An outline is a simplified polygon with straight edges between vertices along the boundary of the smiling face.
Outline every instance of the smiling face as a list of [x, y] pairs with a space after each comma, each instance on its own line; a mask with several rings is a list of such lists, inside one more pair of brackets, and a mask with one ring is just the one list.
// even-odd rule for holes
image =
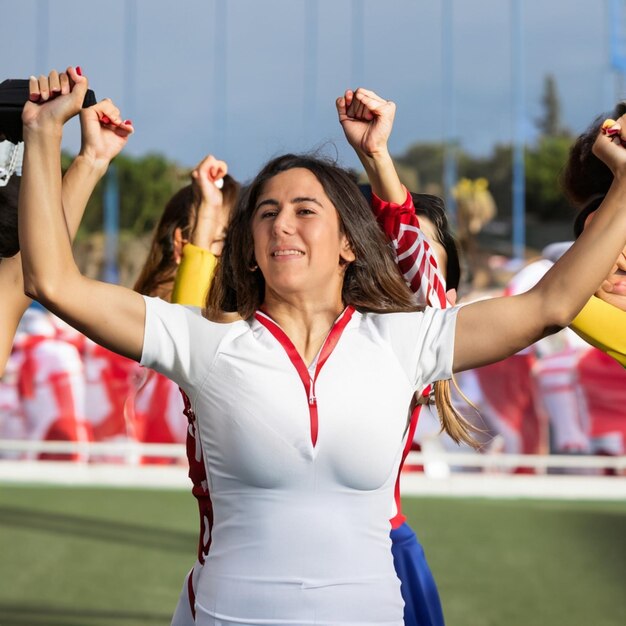
[[317, 177], [306, 168], [292, 168], [274, 176], [267, 181], [258, 197], [252, 221], [252, 230], [255, 258], [266, 284], [266, 299], [269, 292], [281, 298], [295, 295], [325, 300], [340, 298], [346, 264], [355, 260], [347, 239], [341, 232], [337, 210], [329, 199]]

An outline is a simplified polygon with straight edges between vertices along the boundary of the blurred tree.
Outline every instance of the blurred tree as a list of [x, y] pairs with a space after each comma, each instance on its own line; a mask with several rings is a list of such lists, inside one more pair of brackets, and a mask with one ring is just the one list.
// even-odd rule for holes
[[561, 124], [561, 106], [555, 79], [553, 75], [549, 74], [544, 77], [544, 86], [541, 101], [543, 109], [542, 115], [536, 121], [537, 127], [542, 137], [554, 137], [565, 134], [569, 134], [567, 130]]
[[[152, 230], [170, 197], [182, 186], [187, 183], [189, 170], [183, 168], [159, 154], [149, 154], [141, 157], [118, 156], [115, 161], [119, 179], [120, 201], [120, 229], [138, 236]], [[79, 232], [79, 237], [102, 230], [103, 210], [103, 180], [97, 186], [89, 201]], [[65, 153], [62, 156], [62, 166], [64, 170], [69, 166], [73, 157]]]
[[561, 190], [559, 181], [562, 170], [568, 157], [569, 149], [573, 141], [572, 133], [561, 123], [561, 108], [556, 81], [553, 75], [549, 74], [544, 77], [544, 88], [541, 102], [543, 109], [542, 115], [535, 121], [541, 134], [536, 144], [527, 150], [525, 159], [526, 171], [526, 209], [529, 214], [533, 214], [543, 220], [571, 219], [572, 211]]
[[[490, 155], [483, 157], [469, 155], [460, 148], [457, 148], [457, 167], [459, 177], [472, 179], [485, 178], [489, 181], [489, 189], [498, 208], [498, 214], [505, 217], [510, 215], [511, 197], [511, 145], [496, 145]], [[395, 159], [403, 181], [406, 185], [410, 179], [406, 170], [414, 170], [413, 180], [417, 183], [414, 191], [426, 192], [441, 195], [443, 191], [442, 179], [443, 171], [443, 147], [439, 144], [420, 144], [411, 145], [405, 153]]]
[[175, 164], [166, 160], [163, 156], [155, 154], [149, 154], [134, 161], [126, 157], [117, 161], [119, 176], [121, 207], [120, 224], [121, 228], [131, 230], [137, 234], [153, 230], [167, 202], [176, 190], [189, 181], [188, 170], [184, 172], [187, 176], [183, 179], [183, 171]]
[[559, 136], [542, 136], [538, 141], [537, 145], [527, 150], [525, 159], [526, 167], [526, 211], [544, 220], [570, 220], [573, 216], [573, 211], [561, 190], [559, 181], [561, 173], [568, 157], [569, 150], [573, 140], [571, 136], [563, 134]]
[[[526, 152], [526, 211], [542, 219], [569, 219], [571, 212], [561, 193], [558, 180], [562, 168], [567, 158], [572, 136], [561, 120], [561, 107], [555, 77], [549, 74], [544, 77], [544, 88], [541, 101], [543, 114], [536, 121], [540, 134], [536, 145], [528, 148]], [[477, 179], [483, 177], [489, 181], [489, 189], [497, 206], [500, 219], [508, 219], [511, 214], [512, 154], [511, 144], [494, 145], [492, 153], [485, 157], [470, 156], [460, 148], [457, 149], [457, 162], [459, 178]], [[419, 143], [411, 146], [397, 159], [398, 163], [416, 171], [420, 191], [442, 194], [443, 148], [441, 144]]]
[[[422, 191], [437, 189], [441, 190], [442, 186], [443, 157], [444, 153], [442, 144], [437, 143], [416, 143], [409, 147], [405, 153], [396, 159], [398, 165], [406, 171], [411, 169], [416, 173], [415, 178], [416, 183], [419, 185], [419, 189], [412, 189], [412, 191]], [[438, 193], [435, 191], [429, 191], [432, 193]]]

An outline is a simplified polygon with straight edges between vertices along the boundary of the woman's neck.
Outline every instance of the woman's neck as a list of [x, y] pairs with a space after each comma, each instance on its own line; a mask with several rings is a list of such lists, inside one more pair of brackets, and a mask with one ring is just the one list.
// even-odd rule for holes
[[287, 335], [307, 365], [311, 363], [321, 348], [325, 339], [337, 318], [345, 308], [341, 299], [325, 302], [310, 299], [304, 300], [297, 298], [284, 298], [267, 292], [261, 309], [277, 323]]

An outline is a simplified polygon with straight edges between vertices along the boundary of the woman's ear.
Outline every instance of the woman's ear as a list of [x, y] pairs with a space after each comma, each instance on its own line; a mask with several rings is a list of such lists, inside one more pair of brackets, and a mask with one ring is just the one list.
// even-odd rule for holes
[[340, 262], [343, 266], [351, 263], [355, 261], [356, 257], [348, 240], [345, 234], [342, 238], [340, 253]]
[[452, 306], [456, 306], [457, 296], [457, 290], [453, 288], [452, 288], [446, 291], [446, 299], [448, 303]]
[[585, 228], [590, 224], [593, 219], [593, 218], [595, 215], [596, 211], [592, 211], [585, 219], [584, 224], [584, 228]]
[[184, 237], [182, 229], [179, 227], [175, 227], [173, 235], [173, 256], [175, 264], [179, 265], [182, 259], [182, 250], [187, 241]]

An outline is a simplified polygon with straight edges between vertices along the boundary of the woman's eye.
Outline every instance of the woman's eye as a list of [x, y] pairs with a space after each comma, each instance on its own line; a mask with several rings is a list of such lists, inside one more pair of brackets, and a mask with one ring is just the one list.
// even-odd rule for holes
[[311, 209], [306, 207], [301, 207], [303, 208], [298, 209], [298, 213], [304, 215], [309, 215], [314, 214], [314, 210]]
[[277, 211], [273, 210], [270, 210], [262, 212], [261, 217], [263, 219], [275, 217], [277, 215]]

